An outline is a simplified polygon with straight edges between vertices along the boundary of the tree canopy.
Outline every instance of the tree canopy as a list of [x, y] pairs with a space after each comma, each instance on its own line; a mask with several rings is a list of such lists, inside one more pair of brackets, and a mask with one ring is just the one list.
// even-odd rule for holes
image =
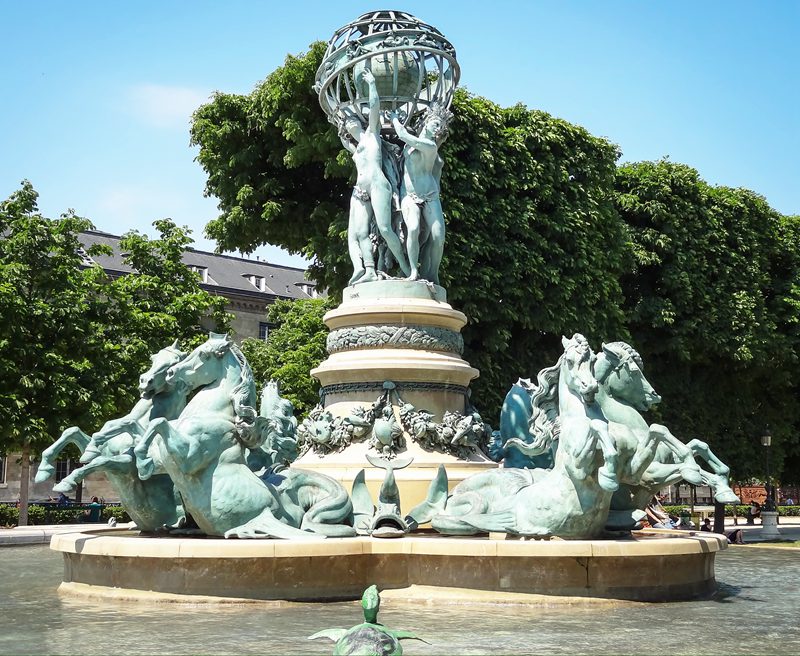
[[[662, 420], [684, 441], [694, 436], [709, 441], [742, 479], [761, 474], [763, 455], [757, 440], [768, 425], [775, 436], [776, 463], [798, 461], [800, 412], [795, 372], [800, 352], [798, 329], [800, 264], [797, 217], [783, 217], [752, 191], [708, 185], [691, 167], [664, 161], [617, 166], [618, 148], [578, 126], [521, 105], [505, 108], [459, 89], [454, 98], [451, 136], [441, 149], [445, 162], [441, 187], [448, 232], [441, 275], [450, 302], [470, 318], [464, 330], [466, 358], [482, 371], [473, 398], [487, 417], [496, 418], [502, 397], [518, 375], [531, 376], [559, 356], [559, 335], [582, 331], [597, 349], [601, 341], [628, 340], [643, 354], [647, 376], [665, 399], [652, 420]], [[325, 45], [315, 42], [305, 54], [291, 56], [248, 95], [219, 94], [195, 113], [191, 141], [200, 147], [198, 160], [208, 174], [207, 192], [219, 199], [220, 214], [206, 229], [222, 248], [249, 251], [266, 241], [315, 259], [310, 273], [337, 298], [350, 273], [345, 244], [348, 205], [355, 168], [319, 107], [311, 85]]]
[[800, 355], [797, 327], [797, 284], [800, 271], [796, 241], [792, 242], [792, 226], [797, 224], [772, 209], [762, 197], [748, 190], [709, 186], [692, 167], [661, 160], [621, 166], [618, 170], [616, 204], [621, 218], [630, 229], [635, 255], [634, 265], [622, 280], [628, 329], [645, 362], [649, 379], [664, 391], [665, 400], [659, 417], [685, 439], [692, 437], [710, 440], [722, 459], [735, 464], [736, 474], [743, 478], [763, 474], [763, 454], [759, 438], [768, 427], [775, 435], [776, 465], [797, 447], [797, 428], [800, 407], [793, 373]]
[[109, 419], [126, 414], [135, 399], [138, 375], [149, 366], [148, 356], [179, 337], [187, 347], [201, 339], [203, 320], [225, 331], [229, 323], [223, 300], [200, 289], [198, 277], [181, 262], [181, 254], [190, 241], [186, 231], [168, 220], [155, 222], [162, 238], [153, 241], [131, 232], [120, 242], [128, 263], [139, 273], [110, 281], [99, 264], [90, 264], [86, 256], [108, 252], [106, 247], [95, 246], [84, 252], [79, 235], [93, 224], [69, 211], [54, 221], [39, 214], [37, 203], [38, 195], [28, 181], [0, 205], [0, 390], [0, 453], [19, 452], [23, 454], [23, 503], [27, 498], [27, 470], [29, 458], [48, 446], [66, 428], [75, 424], [90, 432]]

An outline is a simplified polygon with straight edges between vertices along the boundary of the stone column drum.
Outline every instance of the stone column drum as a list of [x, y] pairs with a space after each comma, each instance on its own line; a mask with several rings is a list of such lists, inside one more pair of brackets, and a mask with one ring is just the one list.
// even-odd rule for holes
[[[465, 413], [469, 406], [469, 383], [480, 374], [462, 358], [463, 342], [460, 331], [467, 321], [466, 316], [448, 305], [443, 287], [422, 281], [382, 280], [348, 287], [344, 290], [342, 305], [326, 314], [324, 320], [331, 332], [328, 341], [329, 357], [310, 373], [321, 382], [322, 404], [335, 417], [348, 416], [356, 406], [368, 407], [389, 389], [395, 419], [400, 423], [400, 400], [435, 415], [433, 421], [441, 422], [445, 412]], [[440, 464], [445, 464], [451, 488], [470, 474], [498, 466], [476, 448], [466, 459], [447, 453], [425, 449], [404, 432], [406, 448], [397, 455], [398, 461], [413, 457], [413, 465], [395, 472], [405, 512], [423, 500]], [[385, 472], [370, 465], [366, 458], [367, 453], [380, 458], [381, 454], [366, 440], [352, 443], [342, 451], [321, 455], [309, 450], [293, 466], [327, 473], [350, 489], [354, 478], [361, 469], [365, 469], [368, 488], [375, 499]]]

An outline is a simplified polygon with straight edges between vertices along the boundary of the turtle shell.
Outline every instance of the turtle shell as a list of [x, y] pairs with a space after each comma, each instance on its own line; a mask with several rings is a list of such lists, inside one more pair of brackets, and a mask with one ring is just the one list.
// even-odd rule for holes
[[337, 642], [333, 651], [334, 656], [400, 656], [403, 652], [399, 640], [388, 630], [381, 626], [366, 623], [354, 627], [347, 631]]

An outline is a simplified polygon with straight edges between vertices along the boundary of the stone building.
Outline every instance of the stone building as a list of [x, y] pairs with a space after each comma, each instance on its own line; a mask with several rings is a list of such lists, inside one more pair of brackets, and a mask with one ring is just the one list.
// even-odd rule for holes
[[[270, 325], [265, 314], [269, 305], [280, 299], [297, 300], [317, 297], [315, 282], [305, 279], [305, 269], [271, 264], [260, 260], [217, 254], [188, 248], [182, 260], [199, 275], [203, 289], [213, 294], [227, 298], [227, 310], [234, 315], [232, 326], [234, 337], [239, 342], [246, 338], [268, 339]], [[120, 237], [100, 231], [86, 231], [82, 237], [84, 248], [99, 244], [112, 247], [113, 255], [107, 256], [84, 257], [87, 263], [98, 262], [110, 276], [115, 277], [135, 273], [124, 263], [120, 247]], [[19, 498], [20, 470], [16, 455], [10, 454], [6, 457], [0, 457], [0, 501], [15, 501]], [[103, 475], [92, 475], [83, 482], [82, 499], [90, 499], [92, 495], [115, 500], [115, 494]], [[52, 494], [53, 479], [42, 484], [33, 484], [37, 463], [31, 469], [30, 500], [47, 500]], [[79, 464], [65, 459], [57, 463], [56, 481], [60, 480]]]
[[[227, 308], [234, 316], [232, 327], [236, 340], [240, 341], [249, 337], [267, 339], [269, 330], [266, 314], [267, 307], [277, 300], [284, 299], [297, 300], [317, 297], [316, 284], [306, 279], [304, 269], [270, 264], [264, 261], [212, 253], [189, 248], [184, 254], [183, 261], [199, 275], [203, 288], [210, 293], [227, 298]], [[110, 276], [117, 276], [133, 273], [132, 269], [124, 263], [119, 245], [121, 237], [98, 231], [88, 231], [83, 234], [82, 242], [86, 248], [96, 244], [110, 246], [115, 253], [110, 256], [96, 256], [90, 259], [99, 263]]]

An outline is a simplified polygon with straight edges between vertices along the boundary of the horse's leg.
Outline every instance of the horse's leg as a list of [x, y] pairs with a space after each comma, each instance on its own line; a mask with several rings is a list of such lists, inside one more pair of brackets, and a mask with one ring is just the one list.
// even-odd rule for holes
[[111, 456], [98, 456], [89, 463], [75, 470], [69, 475], [63, 479], [54, 487], [54, 491], [67, 493], [71, 492], [76, 488], [77, 484], [84, 480], [88, 475], [98, 470], [104, 470], [109, 469], [111, 465], [128, 464], [132, 462], [132, 456], [128, 453]]
[[[598, 482], [601, 487], [606, 490], [612, 492], [616, 491], [619, 487], [618, 469], [618, 452], [615, 444], [608, 431], [608, 425], [605, 421], [594, 419], [590, 421], [589, 429], [589, 433], [594, 436], [594, 440], [587, 440], [587, 446], [592, 441], [600, 447], [604, 460], [604, 464], [598, 469]], [[586, 459], [588, 455], [581, 456]]]
[[695, 461], [692, 450], [674, 436], [665, 426], [657, 424], [650, 425], [650, 431], [654, 433], [658, 436], [660, 442], [666, 445], [676, 458], [676, 463], [680, 471], [682, 478], [688, 483], [695, 485], [702, 484], [701, 470]]
[[[174, 428], [169, 421], [162, 417], [153, 420], [144, 435], [134, 448], [139, 475], [142, 480], [146, 480], [156, 472], [156, 461], [153, 454], [149, 453], [151, 446], [157, 435], [161, 437], [161, 443], [170, 455], [181, 473], [189, 475], [209, 466], [209, 459], [216, 456], [207, 452], [199, 439], [192, 437]], [[227, 427], [221, 427], [218, 432], [214, 431], [214, 427], [207, 424], [202, 427], [202, 431], [224, 435]]]
[[729, 467], [719, 460], [706, 443], [697, 439], [693, 439], [686, 445], [692, 452], [696, 456], [700, 456], [710, 467], [713, 473], [706, 472], [701, 468], [701, 474], [703, 481], [711, 487], [714, 491], [715, 500], [720, 503], [734, 504], [739, 503], [739, 498], [730, 487], [729, 480]]
[[40, 483], [49, 479], [55, 472], [54, 462], [66, 446], [72, 443], [76, 445], [84, 453], [91, 438], [78, 427], [70, 427], [64, 431], [56, 441], [42, 453], [42, 460], [36, 473], [35, 482]]
[[697, 439], [691, 439], [686, 445], [691, 451], [695, 457], [699, 455], [711, 468], [714, 473], [720, 475], [728, 477], [730, 471], [729, 467], [719, 460], [709, 447], [707, 443]]
[[637, 443], [637, 447], [632, 456], [629, 467], [631, 477], [631, 481], [640, 481], [648, 468], [654, 461], [659, 445], [662, 441], [660, 434], [652, 430], [648, 430], [645, 438]]
[[162, 418], [157, 418], [151, 422], [147, 430], [134, 448], [134, 453], [136, 465], [140, 480], [148, 480], [155, 472], [155, 464], [153, 458], [150, 456], [149, 451], [156, 437], [160, 436], [164, 425], [168, 425], [168, 421]]
[[134, 441], [142, 435], [142, 426], [134, 419], [128, 416], [110, 421], [105, 424], [101, 430], [93, 434], [80, 460], [83, 464], [90, 461], [101, 454], [101, 448], [111, 439], [122, 434], [128, 433]]

